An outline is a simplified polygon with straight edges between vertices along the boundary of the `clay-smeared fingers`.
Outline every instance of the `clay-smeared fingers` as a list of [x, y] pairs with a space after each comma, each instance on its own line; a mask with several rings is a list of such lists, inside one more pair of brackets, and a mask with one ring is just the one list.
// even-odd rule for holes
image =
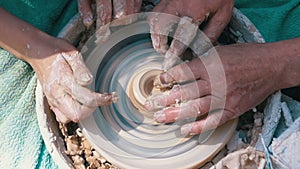
[[97, 20], [96, 24], [97, 28], [98, 29], [103, 26], [110, 22], [111, 22], [112, 18], [112, 14], [113, 10], [112, 8], [112, 4], [111, 0], [96, 0], [96, 6], [97, 16]]
[[71, 77], [73, 76], [68, 76], [68, 73], [66, 73], [66, 78], [65, 78], [60, 82], [62, 86], [69, 95], [70, 95], [76, 100], [82, 104], [90, 107], [94, 107], [99, 106], [106, 105], [113, 102], [114, 96], [115, 95], [109, 94], [102, 94], [94, 92], [93, 92], [87, 88], [76, 83], [76, 81]]
[[71, 68], [73, 72], [73, 74], [78, 84], [82, 85], [83, 86], [89, 85], [92, 82], [93, 78], [93, 77], [90, 71], [85, 64], [82, 57], [81, 53], [77, 52], [66, 53], [62, 53], [62, 55], [67, 62]]
[[199, 58], [196, 58], [191, 61], [186, 63], [179, 64], [174, 67], [173, 67], [165, 72], [160, 74], [156, 81], [154, 81], [154, 85], [160, 85], [160, 83], [163, 84], [167, 84], [176, 82], [177, 83], [181, 83], [190, 81], [194, 81], [201, 78], [202, 79], [207, 79], [208, 76], [206, 71], [205, 67], [202, 62]]
[[[209, 20], [203, 31], [210, 40], [212, 44], [216, 43], [219, 37], [229, 22], [230, 21], [233, 10], [233, 5], [227, 5], [223, 8], [218, 10]], [[234, 3], [231, 1], [227, 2], [230, 3]]]
[[73, 99], [70, 95], [67, 94], [62, 97], [58, 98], [58, 105], [56, 105], [56, 108], [59, 109], [60, 112], [64, 112], [64, 115], [68, 118], [74, 122], [79, 122], [79, 120], [83, 119], [90, 115], [95, 109], [97, 107], [89, 107], [85, 105], [80, 104], [79, 102]]
[[113, 0], [113, 9], [114, 19], [117, 19], [127, 15], [133, 14], [139, 12], [141, 7], [142, 1], [143, 0]]
[[114, 17], [112, 18], [116, 19], [121, 18], [121, 17], [126, 15], [131, 12], [132, 14], [134, 10], [134, 0], [113, 0], [113, 13]]
[[188, 135], [186, 134], [193, 135], [200, 134], [200, 133], [213, 129], [217, 128], [219, 126], [224, 124], [224, 123], [237, 117], [237, 114], [228, 110], [220, 109], [209, 113], [208, 116], [198, 121], [186, 124], [181, 127], [181, 134], [184, 135]]
[[198, 30], [198, 25], [193, 23], [192, 20], [194, 19], [187, 17], [182, 17], [179, 22], [171, 44], [169, 49], [166, 53], [165, 55], [165, 59], [163, 63], [163, 69], [166, 70], [170, 69], [170, 68], [179, 63], [180, 63], [181, 59], [180, 59], [183, 54], [189, 45], [193, 40], [195, 37]]
[[113, 3], [113, 17], [114, 19], [112, 23], [110, 24], [113, 26], [118, 26], [127, 25], [132, 23], [138, 20], [138, 15], [133, 15], [136, 13], [140, 11], [142, 1], [140, 0], [114, 0]]
[[91, 3], [90, 1], [92, 0], [77, 0], [78, 4], [78, 9], [83, 21], [84, 25], [88, 27], [92, 25], [93, 21], [93, 15], [91, 7]]
[[206, 96], [193, 100], [191, 100], [185, 103], [180, 104], [180, 106], [178, 107], [170, 107], [159, 111], [154, 114], [154, 120], [160, 123], [165, 123], [174, 122], [178, 120], [188, 119], [192, 119], [192, 118], [196, 119], [199, 116], [205, 115], [209, 110], [211, 101], [211, 97], [210, 96]]
[[154, 49], [158, 52], [162, 54], [165, 54], [169, 47], [168, 42], [168, 35], [172, 32], [174, 28], [173, 27], [178, 23], [180, 18], [176, 16], [177, 12], [176, 12], [175, 8], [174, 8], [168, 4], [168, 1], [162, 1], [162, 2], [158, 4], [156, 8], [153, 9], [153, 13], [150, 14], [147, 19], [150, 27], [150, 31], [153, 45]]
[[159, 94], [150, 96], [147, 100], [145, 104], [145, 108], [148, 110], [152, 110], [156, 109], [163, 108], [172, 104], [184, 102], [204, 96], [209, 94], [210, 92], [210, 85], [207, 81], [201, 80], [197, 80], [199, 81], [189, 83], [181, 86], [177, 85], [175, 86], [169, 91]]

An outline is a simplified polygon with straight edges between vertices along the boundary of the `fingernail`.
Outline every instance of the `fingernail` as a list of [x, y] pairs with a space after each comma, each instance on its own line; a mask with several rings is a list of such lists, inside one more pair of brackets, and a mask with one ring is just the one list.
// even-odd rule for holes
[[154, 113], [154, 118], [156, 122], [160, 123], [164, 123], [166, 120], [166, 116], [164, 112], [163, 111], [159, 111]]
[[184, 135], [189, 135], [187, 134], [191, 135], [192, 133], [191, 132], [193, 125], [194, 124], [186, 124], [182, 126], [181, 129], [181, 134]]
[[84, 73], [82, 74], [81, 75], [81, 80], [85, 82], [88, 82], [92, 80], [93, 78], [93, 76], [89, 73]]

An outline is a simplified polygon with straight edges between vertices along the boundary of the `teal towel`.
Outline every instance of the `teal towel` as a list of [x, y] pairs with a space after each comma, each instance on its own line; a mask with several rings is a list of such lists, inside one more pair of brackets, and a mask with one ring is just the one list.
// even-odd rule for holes
[[6, 51], [1, 49], [0, 52], [0, 87], [1, 85], [0, 92], [0, 137], [1, 135], [0, 144], [0, 168], [6, 169], [15, 168], [22, 168], [27, 169], [39, 167], [40, 168], [56, 168], [48, 152], [45, 152], [45, 146], [42, 139], [37, 121], [35, 109], [35, 96], [36, 76], [29, 65], [11, 55]]
[[[35, 108], [35, 98], [36, 76], [30, 65], [18, 59], [4, 50], [0, 48], [0, 133], [0, 169], [29, 169], [42, 168], [53, 169], [58, 168], [52, 159], [44, 144], [39, 128]], [[52, 35], [56, 36], [61, 28], [77, 13], [77, 4], [76, 0], [10, 0], [8, 1], [0, 0], [0, 6], [16, 16], [28, 22], [42, 30]]]
[[77, 0], [0, 0], [0, 6], [19, 18], [46, 32], [51, 35], [56, 36], [74, 14], [77, 13]]
[[300, 36], [300, 1], [298, 0], [240, 0], [236, 0], [235, 5], [239, 10], [251, 20], [261, 33], [267, 42], [271, 42], [288, 39]]

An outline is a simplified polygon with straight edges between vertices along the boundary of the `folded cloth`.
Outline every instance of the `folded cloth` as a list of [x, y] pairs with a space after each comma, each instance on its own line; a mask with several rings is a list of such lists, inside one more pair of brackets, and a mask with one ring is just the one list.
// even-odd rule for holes
[[[36, 76], [30, 65], [18, 59], [6, 51], [0, 48], [0, 133], [0, 169], [15, 169], [22, 168], [26, 169], [45, 168], [53, 169], [57, 168], [45, 146], [40, 132], [36, 115], [35, 104], [35, 98]], [[8, 1], [0, 0], [0, 6], [16, 16], [26, 21], [44, 31], [52, 35], [56, 36], [61, 28], [77, 13], [77, 2], [74, 0], [53, 0], [49, 1], [45, 0], [12, 0]]]
[[249, 18], [261, 33], [267, 42], [271, 42], [288, 39], [300, 36], [300, 1], [298, 0], [239, 0], [235, 0], [235, 7], [239, 9], [245, 15]]

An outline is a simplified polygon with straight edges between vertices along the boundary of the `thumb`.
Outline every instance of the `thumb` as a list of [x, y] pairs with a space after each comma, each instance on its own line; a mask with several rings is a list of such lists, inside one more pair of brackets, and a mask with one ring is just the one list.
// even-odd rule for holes
[[93, 21], [93, 14], [92, 12], [90, 0], [77, 0], [78, 4], [78, 9], [82, 18], [83, 22], [85, 26], [90, 27], [92, 25]]
[[92, 82], [93, 78], [93, 77], [90, 71], [84, 63], [82, 55], [77, 51], [70, 53], [62, 53], [62, 54], [64, 58], [67, 62], [71, 68], [75, 79], [77, 82], [79, 84], [83, 86], [89, 85]]

